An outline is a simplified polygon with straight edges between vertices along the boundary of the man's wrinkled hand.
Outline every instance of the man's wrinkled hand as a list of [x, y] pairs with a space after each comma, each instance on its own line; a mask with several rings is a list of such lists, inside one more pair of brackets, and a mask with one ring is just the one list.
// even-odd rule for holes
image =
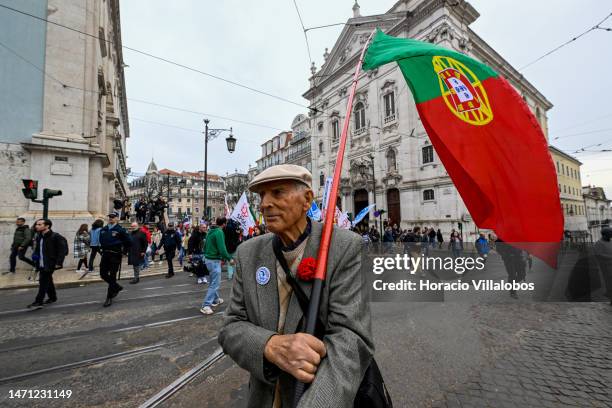
[[275, 335], [271, 337], [266, 344], [264, 351], [264, 357], [269, 361], [301, 382], [306, 383], [310, 383], [314, 380], [317, 369], [322, 359], [326, 354], [326, 348], [322, 341], [311, 335], [303, 333], [285, 335]]

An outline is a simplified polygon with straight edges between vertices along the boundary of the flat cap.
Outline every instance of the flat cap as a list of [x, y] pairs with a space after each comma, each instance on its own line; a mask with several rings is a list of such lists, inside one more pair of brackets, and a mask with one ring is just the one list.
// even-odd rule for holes
[[267, 168], [251, 180], [248, 187], [250, 191], [257, 192], [260, 186], [266, 183], [277, 181], [293, 180], [305, 184], [307, 187], [312, 188], [312, 175], [305, 167], [297, 165], [287, 164], [278, 165]]

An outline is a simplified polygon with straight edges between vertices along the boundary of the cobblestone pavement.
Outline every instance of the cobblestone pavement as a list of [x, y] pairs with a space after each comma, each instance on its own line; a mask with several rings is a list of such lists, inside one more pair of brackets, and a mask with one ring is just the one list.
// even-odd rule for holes
[[495, 363], [444, 392], [444, 398], [434, 401], [431, 407], [492, 407], [496, 408], [513, 407], [529, 408], [578, 407], [612, 407], [612, 307], [604, 303], [590, 303], [577, 305], [557, 305], [568, 310], [563, 319], [556, 319], [539, 329], [525, 329], [519, 334], [517, 344], [495, 359]]

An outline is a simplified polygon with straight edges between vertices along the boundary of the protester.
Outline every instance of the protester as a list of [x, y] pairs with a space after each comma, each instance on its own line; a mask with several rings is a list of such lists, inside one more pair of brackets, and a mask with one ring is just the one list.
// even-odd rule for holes
[[453, 258], [457, 258], [461, 256], [461, 253], [463, 249], [463, 242], [459, 233], [454, 231], [451, 234], [449, 245], [449, 248], [452, 253]]
[[[35, 251], [37, 262], [36, 267], [39, 273], [39, 289], [34, 302], [27, 306], [30, 308], [39, 308], [46, 304], [50, 304], [57, 301], [57, 296], [52, 276], [55, 270], [61, 268], [65, 257], [68, 252], [66, 241], [60, 234], [56, 233], [51, 230], [52, 224], [51, 220], [45, 219], [38, 219], [35, 224], [35, 228], [37, 233]], [[43, 300], [47, 295], [47, 301]]]
[[[224, 231], [226, 248], [231, 258], [233, 258], [238, 246], [240, 245], [242, 236], [242, 229], [240, 223], [232, 219], [228, 220]], [[234, 272], [234, 266], [228, 263], [226, 266], [227, 270], [228, 279], [231, 280], [233, 276]]]
[[479, 235], [479, 237], [475, 242], [475, 247], [478, 253], [478, 257], [484, 258], [484, 262], [486, 262], [490, 249], [488, 240], [485, 237], [485, 235], [482, 231]]
[[[314, 262], [322, 235], [323, 224], [309, 221], [306, 214], [312, 202], [311, 175], [304, 167], [292, 165], [281, 165], [267, 168], [251, 181], [249, 189], [260, 194], [262, 211], [268, 228], [272, 233], [240, 245], [237, 252], [237, 269], [223, 327], [219, 335], [219, 341], [224, 351], [242, 367], [251, 373], [248, 407], [291, 407], [293, 398], [295, 379], [310, 385], [302, 397], [299, 407], [352, 407], [357, 390], [371, 361], [374, 350], [371, 329], [369, 304], [363, 296], [361, 274], [361, 238], [352, 232], [336, 228], [332, 235], [328, 258], [326, 282], [321, 301], [322, 307], [318, 316], [322, 323], [321, 338], [298, 332], [304, 314], [298, 302], [290, 301], [293, 287], [284, 268], [278, 263], [281, 259], [291, 274], [298, 273], [305, 281], [311, 268], [306, 266], [306, 260]], [[272, 246], [278, 247], [280, 258], [276, 258]], [[309, 284], [294, 282], [296, 288]]]
[[206, 237], [207, 225], [202, 221], [199, 226], [193, 230], [188, 242], [187, 249], [187, 253], [191, 260], [194, 274], [197, 276], [197, 283], [200, 284], [208, 283], [206, 276], [207, 270], [204, 263], [203, 253], [204, 251], [204, 244]]
[[[151, 234], [151, 254], [152, 262], [155, 262], [155, 258], [160, 247], [161, 247], [160, 243], [161, 243], [162, 234], [158, 226], [156, 224], [153, 228], [153, 232]], [[160, 259], [159, 263], [161, 264], [162, 262]]]
[[118, 216], [114, 213], [108, 213], [108, 224], [100, 231], [100, 243], [102, 255], [100, 266], [100, 275], [102, 279], [108, 283], [107, 296], [103, 306], [108, 307], [112, 305], [112, 300], [124, 288], [117, 283], [117, 275], [121, 267], [122, 255], [128, 252], [131, 242], [128, 234], [122, 226], [118, 225]]
[[103, 220], [97, 218], [92, 224], [90, 234], [90, 249], [91, 251], [89, 259], [89, 264], [88, 271], [91, 273], [94, 269], [94, 260], [96, 256], [100, 251], [100, 232], [104, 224]]
[[429, 246], [430, 240], [429, 241], [430, 231], [426, 226], [423, 230], [421, 237], [421, 254], [426, 257], [429, 256]]
[[205, 264], [210, 274], [210, 284], [204, 299], [200, 312], [206, 315], [214, 313], [212, 308], [224, 303], [223, 299], [219, 297], [218, 291], [220, 286], [221, 270], [221, 261], [225, 260], [233, 265], [233, 260], [226, 247], [224, 229], [228, 220], [224, 217], [218, 217], [215, 224], [208, 232], [205, 247]]
[[385, 232], [383, 236], [384, 253], [388, 253], [392, 252], [393, 246], [394, 240], [395, 242], [393, 231], [391, 227], [388, 226], [385, 228]]
[[78, 262], [76, 271], [77, 273], [81, 272], [81, 277], [88, 273], [88, 257], [90, 250], [90, 235], [88, 231], [88, 224], [82, 224], [76, 232], [73, 244], [73, 255], [75, 259], [78, 259]]
[[437, 239], [437, 233], [433, 227], [429, 229], [428, 238], [429, 236], [429, 244], [433, 250], [434, 246], [435, 248], [436, 237]]
[[[525, 263], [522, 250], [504, 242], [500, 239], [497, 239], [496, 244], [496, 250], [502, 258], [504, 264], [507, 272], [507, 282], [513, 283], [523, 280], [520, 278], [525, 276]], [[510, 289], [510, 296], [518, 300], [518, 295], [515, 289]]]
[[152, 236], [150, 231], [147, 226], [143, 224], [141, 227], [142, 232], [144, 233], [147, 239], [148, 245], [143, 262], [142, 269], [147, 269], [150, 265], [149, 256], [151, 252], [149, 245], [151, 245], [152, 241]]
[[438, 249], [441, 249], [444, 241], [443, 236], [440, 229], [438, 229], [436, 235], [436, 236], [438, 243]]
[[168, 271], [165, 278], [170, 278], [174, 276], [173, 260], [176, 254], [176, 250], [181, 248], [181, 240], [180, 235], [175, 229], [174, 223], [170, 222], [167, 229], [163, 234], [160, 243], [164, 250], [165, 257], [168, 265]]
[[139, 280], [140, 271], [145, 257], [148, 246], [148, 243], [146, 235], [139, 226], [140, 225], [136, 222], [131, 223], [130, 241], [131, 243], [128, 258], [128, 265], [133, 265], [134, 276], [130, 283], [131, 284], [137, 284]]
[[22, 261], [33, 267], [35, 266], [35, 263], [30, 259], [25, 256], [28, 247], [32, 245], [32, 231], [26, 223], [25, 218], [19, 217], [16, 221], [16, 227], [13, 238], [9, 260], [10, 267], [8, 272], [1, 273], [4, 275], [8, 273], [15, 273], [16, 267], [16, 262], [17, 258]]
[[604, 227], [601, 231], [601, 238], [594, 246], [594, 253], [598, 262], [601, 273], [602, 273], [606, 291], [605, 294], [610, 300], [610, 305], [612, 305], [612, 228], [608, 227]]

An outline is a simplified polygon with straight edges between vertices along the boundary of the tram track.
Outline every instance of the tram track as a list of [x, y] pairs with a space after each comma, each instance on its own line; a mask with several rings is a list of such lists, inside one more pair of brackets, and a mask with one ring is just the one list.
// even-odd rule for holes
[[226, 356], [220, 346], [205, 360], [182, 375], [169, 385], [143, 403], [139, 408], [152, 408], [160, 406], [163, 403], [179, 392], [197, 377], [205, 372], [209, 369], [216, 363]]
[[84, 367], [115, 359], [139, 355], [159, 350], [163, 347], [176, 343], [177, 341], [166, 342], [138, 348], [130, 350], [87, 359], [76, 362], [60, 365], [47, 368], [24, 373], [2, 378], [0, 378], [0, 384], [19, 381], [45, 374], [66, 370]]

